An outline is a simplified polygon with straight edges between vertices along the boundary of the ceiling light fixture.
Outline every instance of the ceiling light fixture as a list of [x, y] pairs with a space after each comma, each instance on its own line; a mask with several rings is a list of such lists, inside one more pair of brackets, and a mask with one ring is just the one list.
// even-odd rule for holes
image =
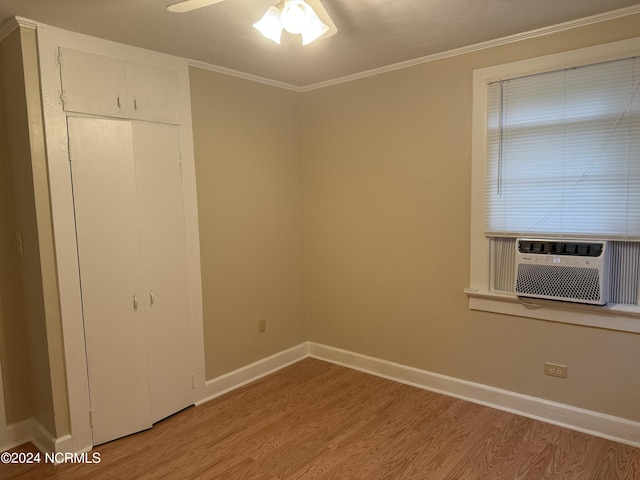
[[321, 37], [331, 28], [323, 23], [310, 5], [303, 0], [282, 0], [274, 6], [269, 7], [263, 17], [253, 25], [262, 35], [280, 45], [281, 36], [283, 29], [292, 34], [300, 34], [302, 37], [302, 44], [306, 45]]

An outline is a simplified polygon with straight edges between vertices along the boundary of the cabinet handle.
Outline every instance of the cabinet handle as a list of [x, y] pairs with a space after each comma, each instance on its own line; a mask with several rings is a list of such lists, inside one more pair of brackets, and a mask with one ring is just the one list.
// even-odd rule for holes
[[134, 110], [137, 110], [137, 101], [134, 97]]
[[137, 311], [138, 309], [138, 296], [134, 294], [133, 297], [133, 305], [134, 311]]
[[121, 108], [121, 99], [118, 95], [117, 97], [117, 104], [118, 108]]
[[153, 306], [155, 302], [155, 298], [153, 292], [150, 292], [150, 306]]

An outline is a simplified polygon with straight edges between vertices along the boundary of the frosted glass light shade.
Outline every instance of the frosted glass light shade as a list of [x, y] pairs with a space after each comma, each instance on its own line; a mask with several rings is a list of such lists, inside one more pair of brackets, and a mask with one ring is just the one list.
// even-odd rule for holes
[[284, 0], [281, 11], [277, 6], [271, 6], [260, 20], [252, 25], [263, 35], [278, 44], [280, 44], [283, 29], [292, 34], [300, 34], [302, 37], [302, 44], [307, 45], [323, 35], [331, 28], [324, 24], [310, 5], [303, 0]]
[[305, 28], [301, 33], [302, 37], [302, 44], [306, 45], [312, 42], [323, 35], [329, 30], [329, 26], [325, 25], [320, 19], [313, 9], [309, 6], [307, 14], [307, 24]]
[[309, 15], [309, 12], [313, 12], [310, 6], [301, 0], [286, 0], [281, 15], [281, 24], [286, 31], [292, 34], [301, 34], [307, 27]]
[[257, 22], [253, 24], [253, 27], [257, 29], [262, 35], [278, 44], [280, 44], [283, 27], [281, 23], [281, 13], [279, 9], [272, 5], [266, 12], [264, 16]]

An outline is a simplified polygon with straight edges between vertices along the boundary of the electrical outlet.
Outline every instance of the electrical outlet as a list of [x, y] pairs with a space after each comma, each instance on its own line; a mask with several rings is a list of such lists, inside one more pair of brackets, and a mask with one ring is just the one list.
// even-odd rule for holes
[[567, 379], [567, 366], [563, 365], [556, 364], [548, 362], [545, 362], [544, 367], [544, 371], [545, 375]]
[[261, 333], [265, 333], [266, 331], [266, 320], [267, 319], [263, 318], [259, 320], [258, 325], [258, 332]]

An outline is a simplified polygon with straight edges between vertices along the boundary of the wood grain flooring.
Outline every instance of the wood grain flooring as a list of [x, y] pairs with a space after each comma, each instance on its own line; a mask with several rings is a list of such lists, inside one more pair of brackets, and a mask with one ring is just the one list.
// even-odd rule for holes
[[[635, 448], [397, 383], [312, 359], [306, 359], [258, 381], [197, 407], [192, 407], [157, 424], [151, 429], [95, 448], [101, 459], [100, 464], [24, 465], [0, 465], [0, 479], [169, 479], [280, 480], [343, 479], [364, 480], [387, 479], [485, 479], [640, 480], [640, 449]], [[20, 452], [36, 451], [28, 444], [13, 451]]]

